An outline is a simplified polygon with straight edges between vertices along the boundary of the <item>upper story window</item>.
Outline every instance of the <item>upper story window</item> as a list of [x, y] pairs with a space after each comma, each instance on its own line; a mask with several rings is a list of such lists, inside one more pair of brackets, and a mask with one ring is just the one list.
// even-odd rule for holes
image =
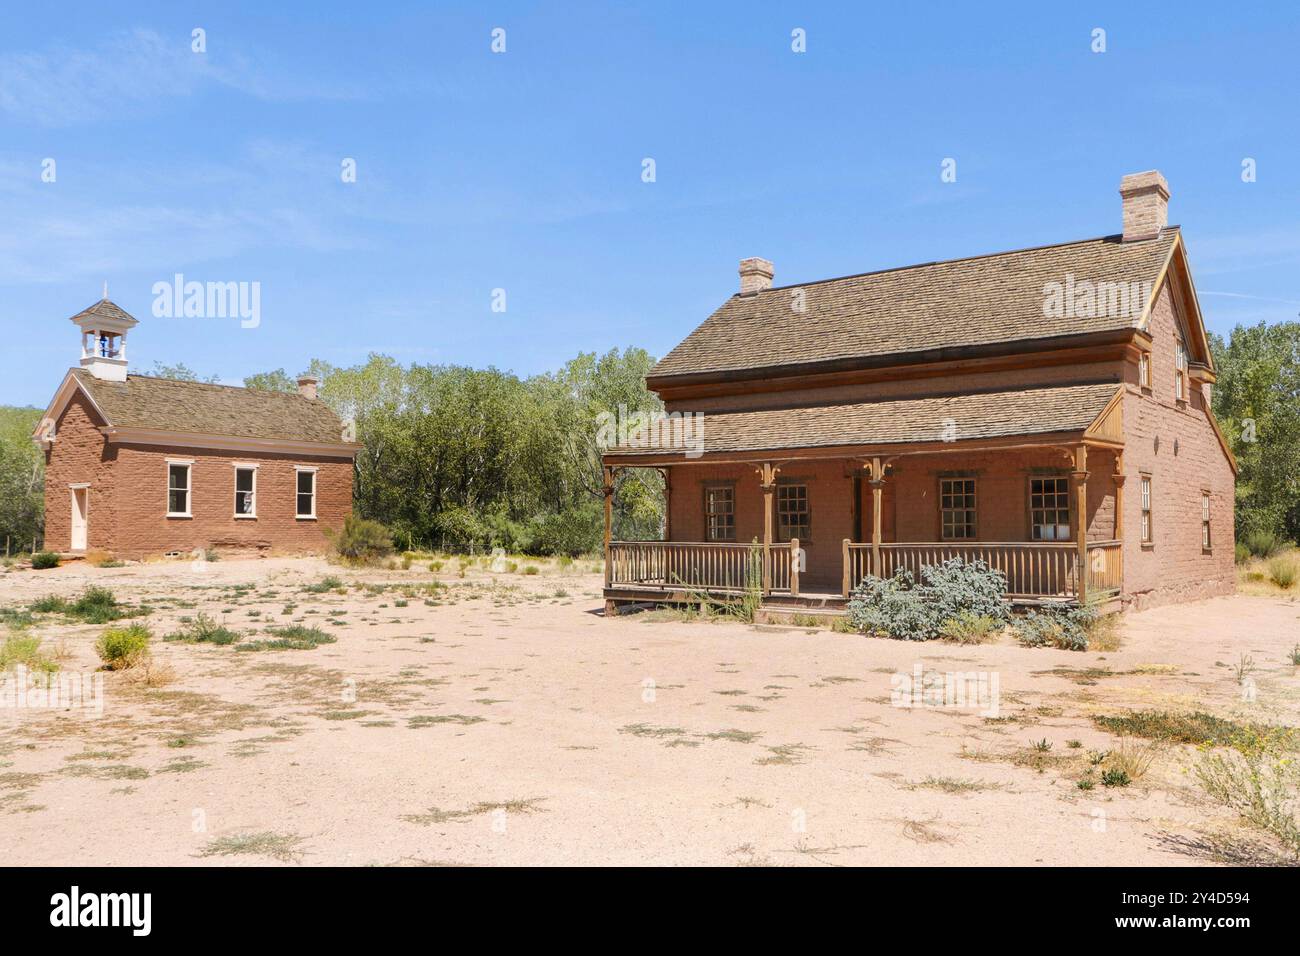
[[1175, 397], [1177, 401], [1187, 401], [1187, 373], [1188, 355], [1180, 340], [1177, 345], [1176, 358]]
[[256, 517], [256, 484], [257, 468], [253, 466], [236, 465], [235, 473], [234, 515], [238, 518], [251, 518]]
[[778, 541], [788, 541], [794, 538], [800, 539], [801, 543], [810, 540], [810, 515], [807, 484], [783, 483], [777, 485], [776, 494], [777, 522]]
[[1138, 371], [1139, 383], [1140, 387], [1146, 389], [1151, 389], [1151, 359], [1150, 354], [1146, 352], [1142, 352], [1139, 357]]
[[707, 486], [704, 492], [706, 541], [735, 541], [735, 488], [730, 485]]
[[1034, 477], [1030, 479], [1030, 504], [1031, 540], [1052, 541], [1070, 539], [1070, 508], [1069, 479], [1064, 476]]
[[1153, 541], [1152, 500], [1152, 480], [1150, 476], [1143, 475], [1140, 479], [1141, 533], [1141, 543], [1150, 545]]
[[168, 482], [167, 515], [171, 517], [190, 517], [191, 476], [192, 462], [169, 461], [167, 465]]
[[940, 479], [941, 535], [943, 540], [970, 540], [976, 538], [976, 482], [973, 477], [945, 478]]
[[296, 518], [316, 518], [316, 469], [299, 466], [296, 472]]
[[1211, 497], [1209, 492], [1202, 492], [1201, 520], [1202, 536], [1202, 544], [1203, 550], [1209, 551], [1212, 547], [1210, 519], [1210, 509]]

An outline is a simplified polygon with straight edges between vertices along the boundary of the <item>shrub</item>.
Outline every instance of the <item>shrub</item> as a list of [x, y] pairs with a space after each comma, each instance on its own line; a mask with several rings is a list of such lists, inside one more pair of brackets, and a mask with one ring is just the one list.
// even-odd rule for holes
[[127, 615], [118, 603], [112, 591], [106, 588], [90, 586], [66, 609], [68, 613], [89, 623], [106, 623]]
[[523, 568], [521, 573], [525, 575], [536, 575], [540, 573], [540, 569], [534, 565], [528, 565]]
[[1104, 626], [1102, 616], [1094, 605], [1089, 604], [1084, 606], [1047, 605], [1040, 609], [1030, 611], [1011, 626], [1018, 641], [1025, 646], [1038, 647], [1049, 646], [1061, 649], [1082, 651], [1088, 649], [1090, 636]]
[[43, 551], [32, 555], [31, 562], [32, 568], [36, 570], [41, 570], [53, 568], [59, 566], [60, 562], [59, 555], [53, 552]]
[[140, 663], [149, 653], [149, 643], [151, 635], [148, 629], [142, 624], [132, 624], [120, 627], [111, 627], [105, 630], [96, 645], [96, 650], [108, 669], [117, 670], [128, 668]]
[[1250, 531], [1245, 537], [1244, 543], [1251, 554], [1262, 559], [1271, 557], [1283, 549], [1286, 544], [1285, 540], [1273, 532], [1264, 530]]
[[1010, 611], [1005, 595], [1006, 579], [1000, 571], [991, 569], [982, 561], [965, 562], [960, 557], [921, 568], [922, 583], [916, 586], [909, 570], [900, 567], [890, 579], [868, 577], [856, 588], [847, 608], [848, 619], [857, 630], [863, 633], [915, 640], [926, 640], [941, 636], [945, 623], [986, 618], [990, 621], [989, 630], [1009, 619]]
[[1127, 772], [1122, 769], [1116, 768], [1108, 768], [1103, 771], [1101, 779], [1104, 786], [1111, 787], [1124, 787], [1128, 786], [1131, 780]]
[[325, 593], [344, 588], [344, 582], [337, 576], [330, 575], [315, 583], [304, 586], [303, 591], [310, 593]]
[[394, 548], [390, 532], [385, 526], [378, 522], [362, 518], [354, 513], [345, 519], [342, 529], [332, 535], [335, 551], [342, 557], [349, 561], [359, 563], [369, 563], [374, 562], [391, 554]]
[[1252, 556], [1250, 551], [1246, 544], [1241, 541], [1236, 541], [1234, 551], [1234, 560], [1237, 565], [1243, 565], [1249, 562]]
[[1297, 576], [1297, 562], [1295, 558], [1278, 556], [1270, 560], [1268, 566], [1270, 579], [1274, 584], [1283, 589], [1290, 589], [1295, 583]]
[[55, 595], [47, 595], [30, 604], [30, 611], [37, 613], [61, 613], [66, 611], [69, 603], [62, 597]]
[[1300, 789], [1300, 771], [1295, 762], [1263, 748], [1241, 751], [1204, 752], [1195, 768], [1198, 782], [1211, 798], [1237, 812], [1244, 821], [1270, 835], [1296, 860], [1300, 860], [1300, 822], [1297, 818], [1297, 793]]
[[939, 635], [942, 639], [964, 644], [979, 644], [989, 639], [1001, 629], [1002, 623], [989, 616], [977, 614], [971, 611], [962, 611], [955, 617], [947, 619], [940, 624]]
[[163, 637], [165, 641], [199, 642], [226, 645], [236, 642], [240, 638], [237, 634], [207, 615], [200, 613], [180, 631]]
[[291, 649], [300, 650], [313, 649], [322, 644], [333, 643], [337, 639], [318, 628], [298, 625], [275, 628], [268, 628], [267, 633], [271, 635], [271, 639], [246, 642], [239, 644], [235, 649], [241, 651], [253, 651]]

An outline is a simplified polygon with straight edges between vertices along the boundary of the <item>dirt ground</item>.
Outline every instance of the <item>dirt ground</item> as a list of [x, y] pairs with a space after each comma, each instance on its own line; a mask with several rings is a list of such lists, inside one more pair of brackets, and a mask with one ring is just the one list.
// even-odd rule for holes
[[[0, 708], [0, 844], [8, 864], [139, 865], [341, 864], [346, 865], [567, 864], [838, 865], [852, 864], [1201, 865], [1215, 862], [1215, 841], [1244, 835], [1231, 814], [1205, 800], [1190, 773], [1194, 747], [1162, 747], [1147, 773], [1127, 787], [1078, 788], [1094, 752], [1122, 746], [1090, 718], [1144, 709], [1193, 710], [1288, 725], [1300, 723], [1300, 682], [1287, 654], [1300, 636], [1300, 602], [1240, 595], [1124, 617], [1121, 648], [1106, 654], [1024, 648], [1010, 641], [973, 646], [871, 639], [824, 630], [665, 620], [641, 613], [606, 619], [591, 563], [529, 575], [472, 569], [355, 571], [314, 559], [225, 560], [209, 563], [173, 562], [104, 569], [77, 565], [0, 575], [0, 607], [19, 608], [46, 594], [74, 596], [91, 583], [111, 588], [122, 602], [149, 605], [159, 686], [126, 671], [106, 674], [103, 712]], [[309, 650], [262, 650], [161, 640], [202, 611], [256, 641], [265, 627], [293, 622], [319, 626], [338, 640]], [[916, 669], [996, 675], [998, 706], [899, 707], [890, 695]], [[88, 673], [100, 666], [93, 644], [104, 628], [41, 614], [28, 629], [61, 655], [64, 673]], [[344, 579], [347, 593], [303, 591], [329, 574]], [[1244, 694], [1238, 668], [1245, 654], [1254, 694]]]

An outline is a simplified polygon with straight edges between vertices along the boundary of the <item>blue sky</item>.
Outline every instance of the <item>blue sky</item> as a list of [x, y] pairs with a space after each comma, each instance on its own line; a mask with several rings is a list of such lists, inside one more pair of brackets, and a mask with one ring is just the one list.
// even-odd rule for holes
[[[363, 4], [322, 1], [281, 10], [254, 3], [5, 4], [0, 51], [0, 403], [44, 405], [76, 351], [76, 331], [65, 318], [96, 300], [107, 280], [112, 298], [142, 321], [129, 340], [133, 367], [181, 362], [230, 382], [271, 367], [297, 372], [313, 357], [350, 365], [379, 350], [406, 362], [489, 364], [527, 374], [554, 368], [578, 352], [638, 344], [661, 356], [737, 287], [737, 259], [756, 254], [775, 260], [778, 284], [1119, 232], [1121, 174], [1159, 167], [1172, 186], [1170, 221], [1182, 224], [1210, 329], [1300, 314], [1300, 191], [1295, 59], [1300, 14], [1292, 4], [1050, 5], [683, 3]], [[192, 280], [261, 283], [261, 326], [243, 330], [236, 319], [152, 318], [152, 285], [179, 272]], [[957, 159], [957, 182], [940, 182], [940, 163]], [[357, 182], [341, 183], [341, 161], [356, 159]], [[491, 52], [491, 30], [506, 29], [506, 53]], [[191, 52], [193, 28], [206, 30], [207, 53]], [[1241, 182], [1244, 157], [1257, 161], [1257, 182]], [[806, 30], [807, 53], [791, 52], [793, 29]], [[506, 289], [506, 312], [492, 312], [492, 289]], [[1106, 53], [1090, 51], [1096, 27], [1106, 30]], [[41, 182], [44, 159], [55, 159], [56, 182]], [[656, 182], [641, 181], [645, 157], [656, 161]]]

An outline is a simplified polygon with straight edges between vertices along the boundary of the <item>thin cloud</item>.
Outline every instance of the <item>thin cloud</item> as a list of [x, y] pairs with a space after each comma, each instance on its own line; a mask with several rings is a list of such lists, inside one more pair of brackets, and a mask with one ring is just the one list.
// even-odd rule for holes
[[307, 86], [289, 78], [268, 76], [243, 54], [220, 59], [213, 53], [192, 53], [189, 35], [165, 38], [154, 31], [140, 28], [111, 35], [97, 48], [83, 51], [56, 44], [39, 52], [0, 54], [0, 110], [14, 118], [52, 127], [98, 121], [109, 116], [120, 117], [124, 107], [140, 109], [168, 99], [189, 96], [205, 86], [221, 86], [264, 100], [329, 99], [363, 99], [356, 89], [321, 86], [317, 80]]

